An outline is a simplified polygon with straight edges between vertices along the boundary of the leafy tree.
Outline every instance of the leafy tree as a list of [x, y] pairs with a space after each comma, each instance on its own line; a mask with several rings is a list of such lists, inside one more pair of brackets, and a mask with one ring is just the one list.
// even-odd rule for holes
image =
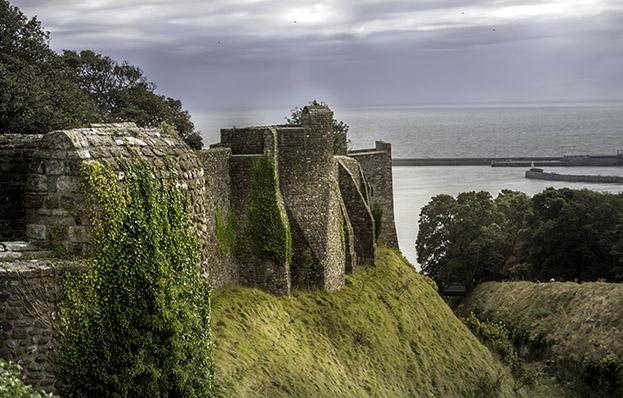
[[623, 203], [620, 196], [595, 192], [588, 190], [555, 189], [550, 188], [532, 198], [534, 215], [531, 221], [532, 236], [529, 243], [530, 249], [530, 259], [535, 268], [535, 278], [555, 278], [591, 280], [601, 277], [615, 277], [612, 270], [617, 262], [616, 254], [617, 228], [621, 221]]
[[420, 219], [420, 231], [416, 243], [419, 261], [424, 271], [442, 285], [451, 282], [462, 282], [468, 285], [494, 277], [503, 277], [529, 279], [567, 279], [593, 280], [603, 277], [613, 280], [623, 279], [623, 196], [586, 190], [558, 189], [549, 188], [531, 198], [522, 193], [505, 190], [493, 201], [487, 193], [462, 193], [456, 199], [448, 195], [435, 196], [423, 209]]
[[527, 244], [530, 234], [530, 230], [527, 223], [532, 216], [532, 202], [530, 197], [523, 193], [509, 190], [503, 190], [494, 200], [496, 208], [501, 214], [501, 219], [500, 223], [502, 238], [505, 243], [503, 247], [504, 251], [502, 254], [506, 259], [503, 267], [500, 272], [511, 277], [523, 279], [528, 278], [532, 271], [532, 266], [527, 257], [528, 246]]
[[99, 121], [99, 116], [96, 106], [72, 79], [72, 71], [65, 67], [48, 45], [49, 35], [42, 29], [41, 24], [36, 18], [29, 19], [16, 7], [12, 6], [5, 0], [0, 0], [0, 119], [1, 133], [22, 133], [26, 134], [43, 133], [55, 129], [76, 127], [92, 121]]
[[459, 194], [456, 199], [448, 195], [437, 195], [422, 210], [420, 216], [420, 228], [416, 243], [418, 261], [422, 266], [422, 270], [442, 286], [453, 282], [462, 282], [469, 286], [480, 282], [489, 274], [498, 272], [505, 259], [504, 254], [506, 250], [500, 223], [501, 218], [490, 195], [485, 192], [469, 192]]
[[36, 18], [28, 19], [17, 7], [11, 6], [7, 0], [0, 0], [0, 119], [1, 133], [22, 133], [27, 134], [44, 133], [56, 129], [66, 129], [103, 121], [133, 121], [142, 126], [157, 126], [164, 122], [174, 126], [179, 134], [192, 148], [199, 149], [203, 144], [200, 135], [196, 132], [188, 112], [183, 110], [181, 101], [156, 94], [156, 86], [145, 78], [141, 69], [126, 62], [118, 63], [110, 58], [88, 50], [80, 52], [65, 51], [61, 57], [49, 48], [49, 33], [44, 30]]
[[[345, 122], [333, 119], [332, 124], [332, 130], [334, 154], [341, 155], [346, 155], [351, 143], [347, 136], [350, 127]], [[291, 115], [285, 118], [288, 125], [299, 125], [301, 122], [302, 107], [296, 107], [291, 111]], [[314, 100], [309, 102], [309, 105], [318, 105], [327, 106], [327, 104], [321, 101]]]
[[164, 122], [174, 126], [178, 134], [193, 148], [199, 149], [203, 146], [201, 136], [196, 132], [188, 112], [182, 109], [181, 101], [155, 93], [156, 85], [146, 79], [141, 69], [126, 62], [119, 63], [108, 57], [89, 50], [78, 52], [65, 50], [62, 56], [62, 61], [73, 70], [80, 86], [97, 104], [100, 112], [107, 121], [124, 121], [131, 120], [142, 126], [158, 126]]

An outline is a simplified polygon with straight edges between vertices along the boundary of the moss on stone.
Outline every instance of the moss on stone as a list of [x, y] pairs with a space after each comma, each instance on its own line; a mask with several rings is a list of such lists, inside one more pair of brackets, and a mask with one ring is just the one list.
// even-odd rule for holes
[[282, 265], [290, 264], [292, 257], [292, 240], [290, 227], [287, 217], [279, 207], [278, 186], [274, 160], [266, 154], [253, 163], [251, 185], [251, 199], [248, 216], [247, 236], [248, 242], [254, 250], [255, 254], [266, 259], [273, 260]]
[[229, 209], [225, 215], [223, 214], [222, 210], [217, 207], [215, 217], [215, 233], [217, 244], [217, 249], [219, 256], [223, 257], [230, 253], [235, 252], [236, 242], [236, 224], [234, 215], [232, 209]]
[[345, 223], [345, 218], [343, 214], [340, 214], [340, 219], [339, 217], [340, 225], [340, 231], [339, 229], [341, 245], [343, 251], [346, 252], [346, 242]]

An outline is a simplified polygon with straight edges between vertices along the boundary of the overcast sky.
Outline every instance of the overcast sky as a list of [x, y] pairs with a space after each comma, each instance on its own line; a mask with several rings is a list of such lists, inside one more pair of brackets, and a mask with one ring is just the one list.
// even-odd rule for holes
[[190, 111], [238, 106], [289, 108], [317, 97], [337, 106], [392, 104], [541, 101], [610, 101], [623, 99], [623, 0], [346, 0], [342, 1], [184, 0], [13, 0], [28, 16], [37, 15], [50, 34], [53, 49], [92, 49], [142, 67], [150, 80], [157, 83], [159, 92], [182, 99]]

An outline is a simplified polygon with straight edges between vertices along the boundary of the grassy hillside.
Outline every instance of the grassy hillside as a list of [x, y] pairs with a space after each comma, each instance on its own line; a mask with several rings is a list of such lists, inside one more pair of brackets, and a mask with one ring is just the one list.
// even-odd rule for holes
[[565, 283], [492, 282], [482, 284], [475, 289], [467, 300], [461, 312], [465, 314], [473, 310], [481, 317], [505, 323], [512, 331], [516, 344], [523, 346], [524, 350], [545, 358], [554, 360], [556, 370], [567, 375], [574, 374], [573, 378], [586, 382], [590, 390], [596, 390], [601, 397], [604, 390], [612, 394], [619, 393], [623, 394], [623, 380], [623, 284], [605, 283]]
[[227, 397], [290, 397], [366, 397], [452, 397], [489, 396], [488, 391], [494, 390], [497, 381], [501, 396], [518, 396], [512, 390], [512, 381], [508, 372], [454, 315], [425, 278], [421, 276], [397, 254], [387, 249], [379, 249], [377, 265], [348, 277], [347, 286], [339, 292], [332, 294], [314, 291], [298, 291], [289, 297], [276, 297], [255, 289], [240, 288], [216, 291], [213, 297], [213, 330], [215, 341], [214, 358], [217, 370], [217, 380]]

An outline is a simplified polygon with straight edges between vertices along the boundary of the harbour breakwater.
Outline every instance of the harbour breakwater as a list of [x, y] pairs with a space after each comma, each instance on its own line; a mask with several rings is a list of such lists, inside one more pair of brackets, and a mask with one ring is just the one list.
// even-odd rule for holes
[[623, 166], [623, 153], [620, 151], [615, 155], [572, 155], [544, 157], [476, 157], [454, 158], [401, 158], [393, 159], [393, 166], [480, 166], [503, 167], [566, 167], [589, 166], [599, 167], [618, 166]]
[[525, 172], [525, 177], [531, 179], [571, 182], [594, 183], [602, 183], [623, 184], [623, 176], [612, 176], [590, 175], [575, 175], [546, 172], [540, 169], [530, 169]]

